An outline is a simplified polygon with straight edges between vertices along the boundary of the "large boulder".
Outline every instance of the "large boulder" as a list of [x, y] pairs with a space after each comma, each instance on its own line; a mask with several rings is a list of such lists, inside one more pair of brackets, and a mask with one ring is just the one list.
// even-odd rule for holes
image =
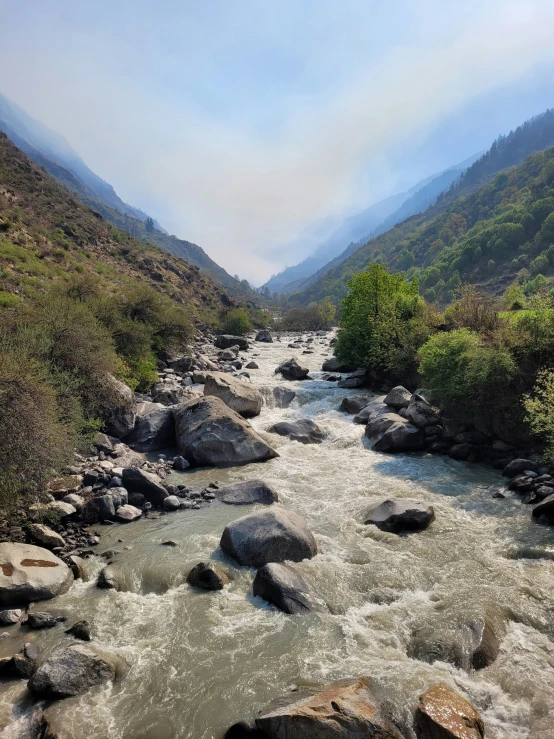
[[269, 432], [288, 437], [292, 440], [305, 444], [318, 444], [323, 441], [324, 435], [320, 428], [311, 419], [302, 419], [292, 422], [284, 421], [276, 423], [268, 429]]
[[320, 691], [304, 688], [285, 698], [271, 704], [256, 720], [256, 727], [266, 733], [269, 739], [401, 739], [402, 735], [385, 710], [376, 699], [367, 681], [363, 678], [340, 680]]
[[100, 652], [95, 648], [79, 644], [74, 644], [68, 647], [63, 647], [53, 652], [39, 667], [29, 681], [28, 686], [31, 693], [38, 698], [51, 699], [59, 699], [79, 695], [99, 684], [115, 679], [116, 672], [114, 661]]
[[483, 720], [470, 702], [451, 689], [448, 685], [441, 683], [430, 688], [420, 696], [415, 715], [415, 725], [417, 736], [421, 739], [485, 739], [485, 729]]
[[389, 391], [384, 400], [385, 404], [396, 410], [403, 408], [408, 408], [412, 394], [404, 386], [396, 386]]
[[162, 484], [159, 476], [136, 467], [123, 468], [123, 485], [130, 493], [139, 493], [143, 494], [146, 500], [154, 505], [162, 505], [164, 500], [169, 494]]
[[379, 416], [373, 420], [369, 421], [364, 434], [372, 443], [372, 450], [383, 452], [399, 452], [419, 450], [423, 449], [425, 441], [424, 431], [395, 413], [387, 413]]
[[393, 533], [399, 533], [403, 531], [414, 531], [426, 529], [434, 519], [435, 515], [433, 507], [419, 501], [404, 499], [397, 499], [393, 500], [386, 500], [374, 506], [367, 511], [364, 523], [368, 525], [375, 525], [381, 530]]
[[308, 368], [301, 367], [295, 357], [290, 359], [284, 362], [276, 368], [275, 373], [280, 373], [284, 379], [293, 381], [298, 380], [303, 380], [308, 378], [309, 371]]
[[65, 546], [65, 541], [62, 536], [45, 525], [33, 523], [28, 525], [27, 532], [33, 540], [35, 542], [39, 545], [51, 549]]
[[229, 335], [221, 335], [216, 338], [214, 343], [217, 348], [222, 349], [226, 349], [233, 346], [238, 346], [242, 350], [247, 350], [249, 347], [248, 341], [245, 337]]
[[322, 371], [326, 372], [337, 373], [344, 373], [352, 371], [352, 367], [342, 362], [336, 358], [332, 357], [324, 361], [322, 365]]
[[347, 377], [339, 381], [337, 387], [344, 389], [350, 389], [362, 387], [365, 385], [366, 379], [366, 374], [365, 370], [361, 369], [355, 371]]
[[432, 407], [421, 395], [413, 394], [406, 410], [406, 417], [413, 425], [419, 428], [424, 428], [428, 426], [440, 424], [440, 415], [437, 410]]
[[231, 579], [228, 572], [220, 565], [214, 562], [201, 562], [194, 566], [187, 576], [187, 582], [192, 586], [211, 591], [220, 590], [229, 583]]
[[311, 532], [304, 521], [298, 514], [274, 506], [269, 509], [254, 512], [236, 520], [225, 527], [220, 543], [223, 551], [243, 565], [261, 567], [270, 562], [299, 561], [317, 555], [317, 545]]
[[257, 570], [253, 583], [253, 594], [260, 597], [288, 614], [304, 613], [313, 610], [308, 597], [308, 588], [303, 579], [295, 569], [289, 565], [274, 563], [270, 563]]
[[177, 445], [179, 450], [187, 460], [198, 465], [226, 466], [261, 462], [278, 456], [277, 452], [270, 447], [252, 428], [248, 422], [230, 408], [219, 398], [212, 396], [204, 396], [184, 403], [174, 408], [176, 427]]
[[114, 503], [114, 496], [107, 494], [93, 497], [85, 504], [81, 512], [81, 516], [84, 521], [89, 524], [106, 521], [113, 521], [116, 515], [116, 511]]
[[515, 477], [526, 471], [537, 472], [537, 464], [531, 460], [522, 458], [517, 458], [507, 464], [502, 471], [502, 475], [509, 478]]
[[101, 416], [104, 422], [107, 433], [118, 438], [122, 438], [132, 431], [135, 422], [136, 414], [136, 400], [133, 392], [127, 385], [110, 375], [105, 380], [104, 396], [101, 398], [100, 407]]
[[149, 452], [174, 446], [175, 442], [175, 427], [173, 414], [171, 408], [158, 403], [145, 402], [138, 405], [137, 410], [137, 415], [134, 428], [125, 438], [125, 443], [139, 452]]
[[204, 396], [214, 396], [219, 398], [230, 408], [245, 418], [249, 418], [259, 415], [263, 402], [263, 397], [259, 390], [247, 383], [228, 374], [220, 372], [206, 374], [206, 380], [204, 390]]
[[554, 524], [554, 494], [550, 494], [535, 506], [532, 513], [533, 517], [541, 520], [549, 524]]
[[60, 559], [45, 548], [26, 544], [5, 542], [0, 544], [0, 605], [27, 604], [31, 602], [49, 599], [67, 591], [73, 582], [73, 574], [67, 565]]
[[364, 405], [360, 411], [358, 411], [354, 418], [354, 423], [365, 425], [379, 416], [390, 413], [390, 408], [384, 404], [384, 396], [378, 396]]
[[[151, 392], [152, 401], [167, 406], [175, 405], [182, 401], [185, 397], [190, 396], [190, 390], [179, 383], [175, 381], [171, 382], [159, 382], [153, 385]], [[139, 413], [140, 411], [140, 403], [139, 405]]]
[[268, 329], [263, 329], [257, 333], [255, 339], [257, 342], [272, 343], [273, 343], [273, 339], [271, 334]]
[[350, 414], [358, 414], [363, 408], [367, 406], [370, 400], [370, 396], [365, 394], [363, 395], [347, 396], [342, 399], [339, 410], [343, 411]]
[[281, 408], [285, 408], [289, 407], [289, 406], [296, 396], [295, 391], [289, 389], [281, 386], [278, 386], [273, 388], [272, 394], [274, 399], [275, 407]]
[[278, 501], [278, 494], [273, 488], [261, 480], [254, 479], [230, 484], [218, 489], [217, 496], [223, 503], [234, 505], [243, 505], [259, 503], [268, 505]]

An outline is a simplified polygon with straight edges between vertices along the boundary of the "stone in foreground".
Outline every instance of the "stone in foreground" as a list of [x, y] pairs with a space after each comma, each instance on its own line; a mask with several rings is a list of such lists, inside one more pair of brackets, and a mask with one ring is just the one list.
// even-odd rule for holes
[[73, 574], [67, 565], [48, 550], [38, 546], [16, 543], [0, 543], [0, 605], [23, 604], [52, 598], [67, 591], [73, 582]]
[[259, 503], [268, 505], [278, 501], [278, 494], [274, 489], [261, 480], [248, 480], [227, 485], [221, 488], [217, 492], [217, 497], [224, 503], [232, 505], [245, 505]]
[[28, 687], [32, 694], [40, 698], [57, 699], [78, 695], [97, 685], [114, 679], [116, 674], [113, 661], [89, 646], [76, 644], [69, 647], [60, 649], [51, 654], [41, 665], [29, 681]]
[[291, 440], [306, 444], [318, 444], [323, 441], [324, 435], [320, 428], [311, 419], [302, 419], [292, 422], [283, 421], [275, 424], [267, 430], [271, 433], [275, 433], [281, 436], [288, 436]]
[[392, 533], [399, 533], [403, 531], [417, 531], [426, 529], [435, 518], [433, 507], [419, 501], [404, 499], [387, 500], [371, 508], [366, 514], [365, 525], [372, 524], [384, 531]]
[[255, 567], [262, 567], [269, 562], [300, 561], [304, 559], [310, 559], [317, 554], [317, 545], [313, 535], [302, 518], [298, 514], [276, 507], [270, 509], [254, 512], [236, 520], [225, 527], [220, 543], [223, 551], [243, 565]]
[[313, 609], [308, 597], [308, 588], [303, 579], [293, 567], [284, 564], [270, 563], [261, 568], [257, 572], [253, 582], [253, 593], [288, 614], [306, 613]]
[[447, 684], [439, 684], [430, 688], [419, 697], [419, 702], [415, 716], [415, 724], [417, 735], [423, 739], [484, 739], [485, 731], [483, 720], [471, 703], [454, 691]]
[[246, 420], [231, 409], [219, 398], [212, 396], [207, 396], [185, 402], [174, 409], [176, 424], [178, 450], [190, 461], [198, 465], [225, 466], [245, 464], [264, 461], [278, 456], [277, 452], [270, 447]]
[[192, 568], [187, 577], [187, 582], [192, 586], [211, 591], [220, 590], [230, 582], [230, 577], [227, 571], [220, 565], [214, 562], [201, 562]]
[[206, 375], [206, 379], [204, 391], [204, 396], [214, 396], [219, 398], [231, 409], [245, 418], [250, 418], [259, 415], [263, 404], [263, 396], [255, 387], [226, 373], [220, 372], [214, 372]]
[[306, 689], [296, 692], [284, 699], [271, 704], [256, 720], [256, 727], [265, 732], [270, 739], [351, 739], [402, 739], [402, 735], [391, 719], [377, 701], [365, 679], [359, 678], [339, 681], [320, 691], [316, 692]]

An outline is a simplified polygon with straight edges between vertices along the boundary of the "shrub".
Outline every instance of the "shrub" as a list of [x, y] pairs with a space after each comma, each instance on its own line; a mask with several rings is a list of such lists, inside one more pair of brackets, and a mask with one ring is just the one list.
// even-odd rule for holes
[[544, 439], [546, 443], [545, 457], [549, 461], [554, 460], [554, 372], [550, 369], [545, 369], [538, 373], [533, 393], [524, 397], [525, 418], [534, 434]]
[[318, 303], [314, 302], [310, 303], [307, 308], [294, 308], [286, 312], [277, 325], [278, 330], [291, 331], [324, 330], [330, 328], [334, 320], [336, 309], [328, 297]]
[[250, 319], [246, 311], [242, 308], [236, 308], [229, 311], [224, 317], [221, 323], [221, 327], [224, 333], [241, 336], [252, 331], [253, 329]]

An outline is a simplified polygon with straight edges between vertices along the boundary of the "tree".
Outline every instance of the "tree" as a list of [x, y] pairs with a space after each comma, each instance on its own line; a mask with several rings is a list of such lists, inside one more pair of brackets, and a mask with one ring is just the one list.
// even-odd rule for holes
[[550, 462], [554, 457], [554, 373], [551, 369], [538, 372], [536, 383], [532, 394], [524, 397], [525, 418], [534, 434], [543, 438], [547, 442], [546, 457]]
[[148, 217], [145, 222], [145, 229], [147, 233], [152, 233], [154, 230], [154, 223], [152, 218]]
[[221, 326], [224, 332], [233, 335], [243, 335], [252, 331], [252, 325], [249, 317], [246, 311], [242, 308], [236, 308], [229, 311], [223, 318]]

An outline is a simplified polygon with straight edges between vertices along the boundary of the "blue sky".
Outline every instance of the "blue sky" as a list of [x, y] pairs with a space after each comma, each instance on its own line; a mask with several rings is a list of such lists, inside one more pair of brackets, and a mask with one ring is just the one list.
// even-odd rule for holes
[[64, 135], [94, 171], [112, 184], [124, 199], [157, 217], [171, 232], [200, 244], [225, 268], [259, 285], [272, 273], [307, 256], [298, 245], [286, 248], [301, 231], [326, 217], [347, 215], [449, 166], [490, 145], [492, 139], [554, 103], [554, 0], [467, 0], [463, 3], [434, 0], [194, 0], [97, 0], [93, 3], [67, 0], [0, 0], [2, 91], [43, 123]]

